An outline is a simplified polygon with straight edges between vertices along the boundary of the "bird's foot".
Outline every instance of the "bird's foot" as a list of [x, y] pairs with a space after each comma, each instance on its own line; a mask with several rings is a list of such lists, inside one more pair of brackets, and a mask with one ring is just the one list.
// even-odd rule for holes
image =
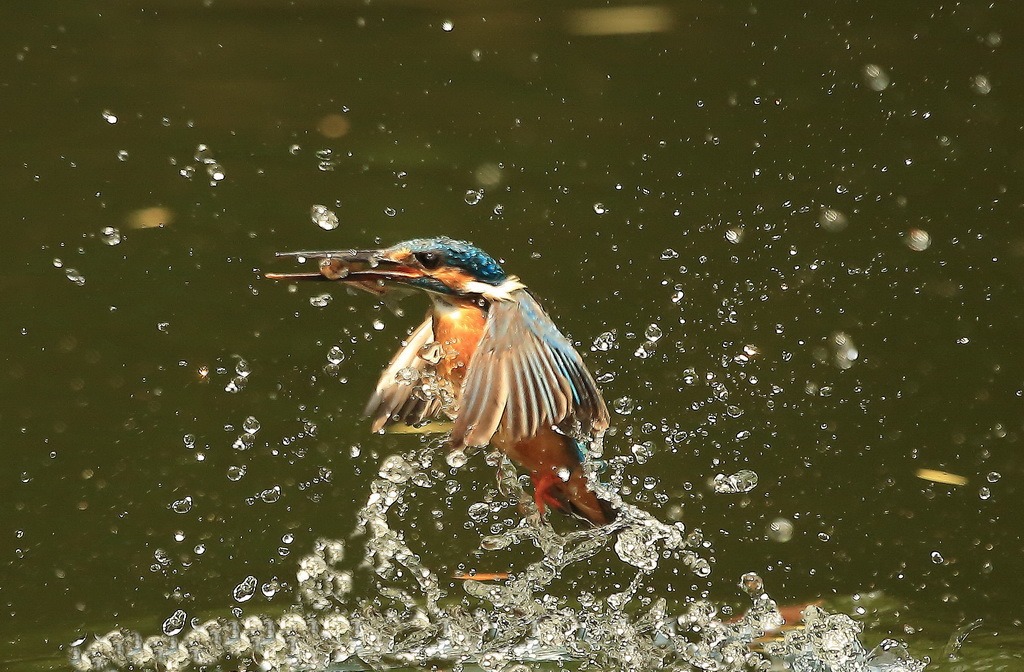
[[545, 513], [547, 506], [551, 506], [557, 510], [561, 510], [565, 507], [562, 501], [555, 496], [553, 486], [563, 482], [556, 473], [550, 471], [542, 473], [534, 472], [530, 475], [534, 486], [534, 497], [536, 505], [541, 515]]

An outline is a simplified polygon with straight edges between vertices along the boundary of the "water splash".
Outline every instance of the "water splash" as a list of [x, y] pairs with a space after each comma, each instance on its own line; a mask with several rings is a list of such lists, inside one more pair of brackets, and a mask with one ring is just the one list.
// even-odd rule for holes
[[[495, 452], [486, 457], [498, 467], [499, 489], [526, 513], [518, 523], [480, 539], [480, 553], [494, 553], [515, 547], [528, 558], [523, 566], [501, 582], [465, 581], [452, 590], [427, 560], [438, 549], [412, 547], [402, 525], [404, 508], [416, 489], [444, 487], [449, 477], [442, 442], [436, 440], [413, 451], [384, 458], [356, 520], [356, 530], [365, 542], [361, 564], [354, 571], [346, 567], [347, 542], [323, 538], [297, 564], [297, 603], [283, 615], [214, 619], [184, 627], [185, 614], [176, 612], [165, 624], [164, 634], [150, 637], [122, 629], [71, 644], [70, 663], [78, 671], [134, 669], [185, 670], [220, 664], [246, 668], [324, 670], [342, 665], [347, 669], [443, 665], [459, 671], [472, 664], [484, 670], [512, 670], [525, 661], [581, 662], [604, 669], [637, 670], [766, 671], [777, 661], [797, 670], [865, 672], [920, 672], [925, 664], [910, 657], [900, 643], [888, 640], [869, 653], [859, 641], [860, 624], [812, 605], [803, 611], [804, 629], [787, 631], [782, 640], [763, 644], [758, 639], [778, 631], [785, 621], [757, 575], [746, 573], [740, 583], [750, 597], [750, 607], [741, 618], [723, 621], [712, 601], [684, 596], [680, 615], [656, 587], [656, 570], [663, 566], [705, 577], [712, 571], [711, 549], [700, 530], [687, 530], [681, 522], [666, 524], [646, 511], [623, 501], [616, 489], [597, 480], [595, 461], [585, 467], [596, 492], [619, 510], [616, 520], [608, 526], [558, 533], [538, 511], [507, 458]], [[573, 571], [588, 568], [601, 557], [628, 580], [590, 592], [559, 580]], [[357, 598], [352, 589], [358, 573], [373, 574], [375, 595]], [[245, 601], [256, 591], [256, 579], [250, 576], [235, 588], [234, 600]], [[602, 454], [602, 445], [593, 444], [590, 453]]]
[[750, 492], [757, 486], [758, 480], [758, 476], [756, 472], [748, 469], [743, 469], [731, 475], [717, 474], [714, 478], [712, 483], [714, 492], [718, 494], [738, 494]]
[[332, 211], [324, 205], [318, 204], [314, 204], [311, 208], [310, 213], [311, 221], [324, 230], [333, 230], [338, 228], [340, 222], [337, 214]]

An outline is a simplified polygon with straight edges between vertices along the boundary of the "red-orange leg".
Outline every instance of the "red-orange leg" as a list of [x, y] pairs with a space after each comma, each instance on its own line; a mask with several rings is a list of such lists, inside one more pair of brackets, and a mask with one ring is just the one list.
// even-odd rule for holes
[[534, 494], [535, 502], [540, 513], [543, 515], [546, 510], [546, 506], [550, 506], [556, 509], [562, 509], [561, 502], [552, 494], [552, 486], [562, 482], [556, 473], [550, 471], [545, 472], [532, 472], [531, 477], [535, 490]]

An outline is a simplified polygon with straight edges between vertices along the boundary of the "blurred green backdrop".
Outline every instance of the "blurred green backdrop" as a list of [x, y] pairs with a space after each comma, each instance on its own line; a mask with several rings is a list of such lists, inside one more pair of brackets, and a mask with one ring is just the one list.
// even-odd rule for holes
[[[416, 438], [371, 436], [359, 413], [380, 369], [426, 305], [408, 298], [401, 318], [364, 295], [315, 300], [323, 286], [289, 289], [260, 278], [266, 270], [292, 270], [274, 251], [352, 247], [441, 234], [473, 240], [534, 289], [581, 348], [617, 410], [608, 452], [629, 456], [629, 500], [706, 532], [718, 559], [708, 582], [685, 578], [673, 591], [739, 602], [738, 574], [756, 570], [781, 602], [881, 589], [901, 606], [884, 627], [911, 642], [926, 623], [941, 641], [961, 623], [983, 618], [986, 633], [1020, 634], [1024, 562], [1019, 504], [1022, 416], [1022, 216], [1024, 9], [1009, 2], [667, 3], [663, 4], [157, 1], [19, 3], [5, 8], [0, 26], [1, 249], [0, 502], [0, 659], [9, 667], [63, 665], [58, 647], [75, 636], [121, 623], [151, 631], [179, 607], [193, 617], [290, 601], [295, 558], [321, 536], [346, 536], [380, 459]], [[430, 560], [441, 568], [465, 565], [485, 529], [464, 529], [474, 495], [494, 481], [479, 457], [456, 478], [465, 485], [457, 497], [432, 492], [454, 539]], [[715, 495], [708, 480], [742, 469], [757, 471], [759, 485], [746, 495]], [[266, 590], [239, 606], [231, 590], [251, 574]], [[317, 203], [337, 213], [339, 227], [323, 231], [309, 216]], [[260, 429], [238, 444], [250, 415]], [[343, 360], [325, 370], [333, 345]]]

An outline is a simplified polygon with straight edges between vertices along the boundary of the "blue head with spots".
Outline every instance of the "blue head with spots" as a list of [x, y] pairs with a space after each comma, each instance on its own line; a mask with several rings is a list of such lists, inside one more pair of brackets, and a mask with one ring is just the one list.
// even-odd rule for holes
[[497, 262], [485, 252], [470, 243], [445, 237], [415, 239], [396, 244], [380, 252], [380, 260], [385, 263], [397, 263], [407, 274], [401, 279], [404, 283], [435, 293], [463, 295], [479, 293], [480, 285], [499, 286], [507, 280], [508, 276]]

